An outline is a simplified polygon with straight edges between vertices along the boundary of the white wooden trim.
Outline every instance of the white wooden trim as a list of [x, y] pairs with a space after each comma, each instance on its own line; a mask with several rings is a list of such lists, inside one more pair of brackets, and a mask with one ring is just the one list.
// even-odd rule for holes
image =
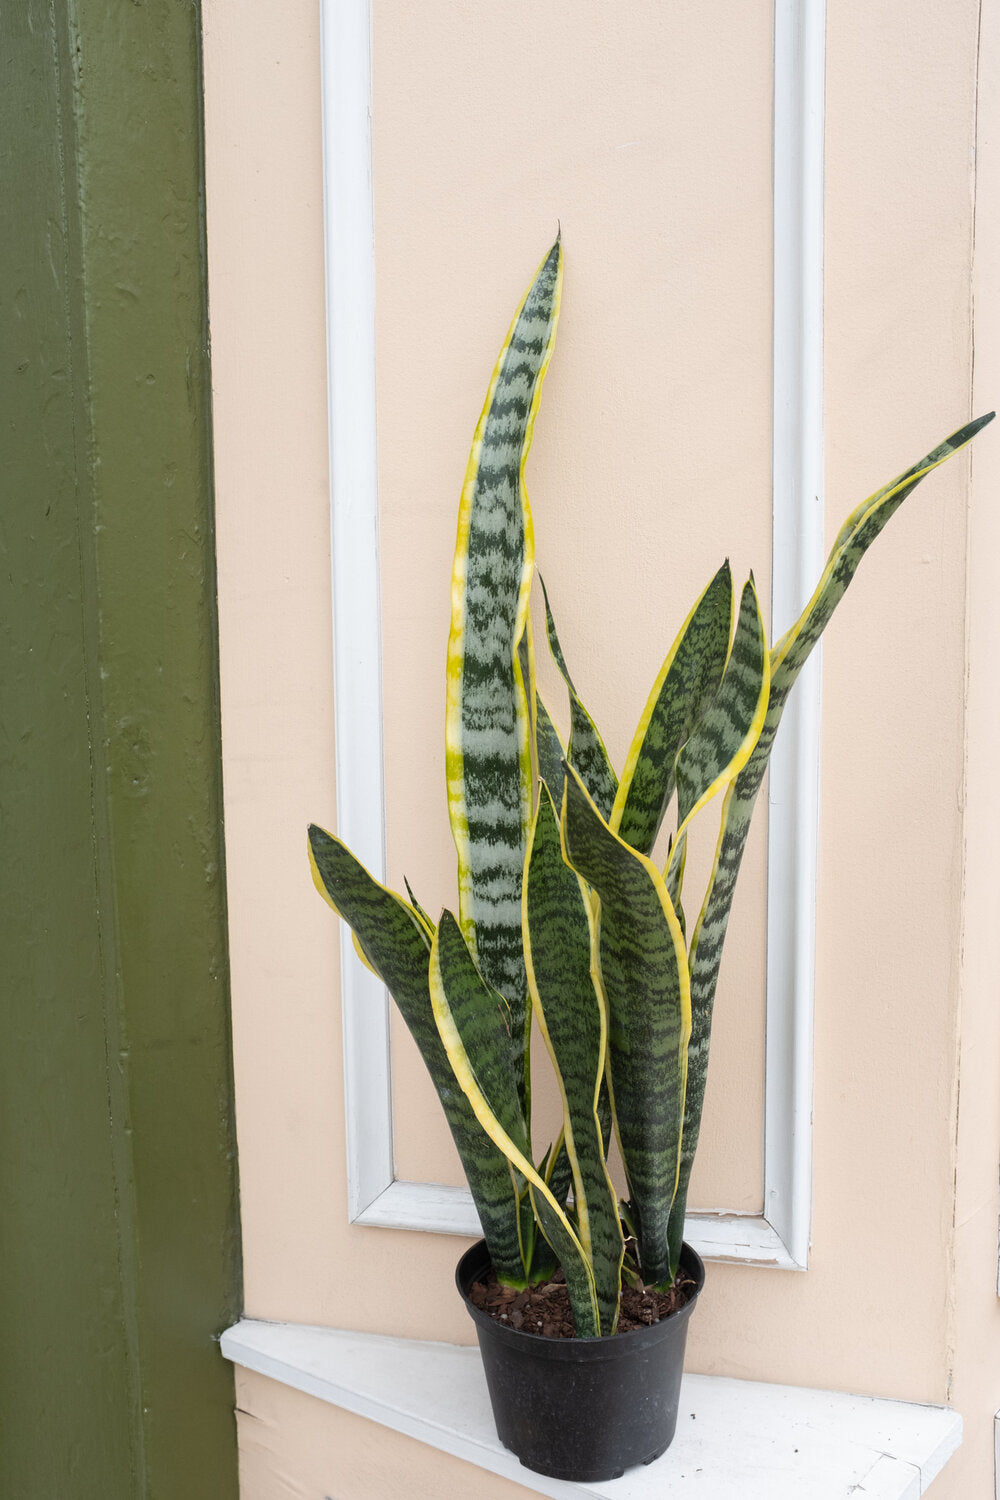
[[[371, 138], [371, 17], [369, 0], [323, 0], [321, 8], [325, 235], [334, 661], [338, 833], [377, 879], [385, 879], [385, 835], [375, 369], [375, 274]], [[341, 944], [341, 968], [349, 1215], [354, 1220], [394, 1177], [393, 1159], [389, 998], [383, 986], [357, 958], [349, 938]]]
[[[794, 623], [811, 594], [824, 565], [823, 326], [823, 209], [825, 60], [825, 0], [776, 0], [774, 84], [774, 279], [772, 491], [772, 632], [775, 639]], [[814, 962], [819, 803], [820, 655], [818, 647], [800, 676], [772, 752], [768, 780], [768, 874], [764, 1216], [778, 1233], [794, 1262], [804, 1267], [808, 1257], [811, 1209]]]
[[[385, 848], [374, 347], [375, 270], [371, 146], [371, 0], [321, 0], [333, 571], [338, 832], [375, 874], [383, 873]], [[725, 1213], [692, 1215], [686, 1233], [709, 1257], [789, 1268], [806, 1266], [811, 1202], [812, 1017], [818, 791], [819, 659], [804, 672], [775, 747], [769, 776], [768, 945], [763, 1217]], [[822, 180], [824, 0], [775, 0], [775, 51], [773, 435], [774, 519], [772, 619], [779, 630], [792, 620], [822, 567]], [[349, 1215], [353, 1222], [466, 1234], [478, 1232], [468, 1191], [394, 1179], [388, 997], [344, 941], [341, 960], [345, 1057]]]
[[995, 1473], [995, 1492], [996, 1500], [1000, 1500], [1000, 1410], [995, 1414], [994, 1423], [994, 1451]]
[[[396, 1228], [458, 1235], [469, 1238], [479, 1237], [482, 1231], [471, 1196], [466, 1188], [394, 1179], [384, 1190], [354, 1221], [362, 1226]], [[742, 1262], [764, 1267], [783, 1269], [801, 1269], [776, 1230], [761, 1216], [720, 1211], [689, 1214], [685, 1224], [685, 1239], [705, 1258], [717, 1261]]]
[[[555, 1500], [663, 1500], [663, 1496], [701, 1496], [715, 1500], [839, 1500], [862, 1494], [876, 1500], [918, 1500], [961, 1442], [962, 1418], [951, 1409], [800, 1388], [685, 1374], [676, 1437], [670, 1449], [653, 1464], [609, 1482], [568, 1483], [531, 1474], [500, 1444], [494, 1427], [478, 1348], [295, 1325], [244, 1321], [222, 1334], [222, 1353], [237, 1364], [405, 1434]], [[336, 1455], [332, 1454], [324, 1492], [337, 1494]], [[253, 1391], [243, 1397], [253, 1411]]]

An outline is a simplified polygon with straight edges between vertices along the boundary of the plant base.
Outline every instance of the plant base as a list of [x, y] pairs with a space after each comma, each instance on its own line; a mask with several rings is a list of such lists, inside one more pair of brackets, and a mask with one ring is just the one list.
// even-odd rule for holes
[[680, 1267], [695, 1285], [687, 1303], [658, 1324], [603, 1339], [551, 1339], [504, 1326], [471, 1304], [466, 1290], [487, 1273], [490, 1263], [484, 1240], [478, 1242], [460, 1259], [455, 1281], [476, 1326], [498, 1437], [528, 1470], [576, 1483], [621, 1477], [626, 1469], [653, 1462], [670, 1446], [676, 1427], [687, 1324], [704, 1282], [704, 1265], [694, 1249], [684, 1244]]

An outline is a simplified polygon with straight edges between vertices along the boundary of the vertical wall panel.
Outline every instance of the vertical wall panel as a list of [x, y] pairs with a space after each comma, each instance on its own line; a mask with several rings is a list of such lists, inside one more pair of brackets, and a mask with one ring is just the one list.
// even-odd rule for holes
[[3, 951], [2, 1220], [0, 1494], [80, 1500], [157, 1495], [212, 1500], [236, 1493], [231, 1377], [212, 1340], [238, 1307], [238, 1259], [221, 828], [200, 110], [199, 14], [196, 5], [121, 6], [98, 0], [31, 3], [6, 9], [0, 27], [8, 74], [3, 100], [3, 457], [6, 490], [0, 532], [0, 947]]

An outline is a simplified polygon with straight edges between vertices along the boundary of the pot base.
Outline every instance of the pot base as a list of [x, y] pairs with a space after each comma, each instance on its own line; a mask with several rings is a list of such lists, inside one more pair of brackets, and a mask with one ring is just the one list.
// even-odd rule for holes
[[[519, 1458], [520, 1464], [531, 1472], [569, 1482], [595, 1482], [621, 1478], [626, 1473], [626, 1468], [622, 1467], [610, 1473], [592, 1474], [582, 1475], [578, 1472], [526, 1463], [523, 1458]], [[651, 1465], [667, 1451], [668, 1443], [650, 1456], [629, 1464], [631, 1468]]]

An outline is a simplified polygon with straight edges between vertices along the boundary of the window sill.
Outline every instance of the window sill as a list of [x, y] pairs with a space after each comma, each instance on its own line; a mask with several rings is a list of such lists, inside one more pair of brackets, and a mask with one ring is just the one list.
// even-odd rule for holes
[[839, 1500], [862, 1495], [873, 1500], [918, 1500], [961, 1442], [961, 1417], [950, 1409], [808, 1389], [686, 1374], [676, 1440], [662, 1459], [611, 1482], [572, 1484], [535, 1475], [522, 1467], [496, 1437], [477, 1348], [297, 1325], [244, 1320], [222, 1334], [222, 1353], [234, 1363], [401, 1432], [557, 1500], [660, 1500], [666, 1493], [706, 1500]]

